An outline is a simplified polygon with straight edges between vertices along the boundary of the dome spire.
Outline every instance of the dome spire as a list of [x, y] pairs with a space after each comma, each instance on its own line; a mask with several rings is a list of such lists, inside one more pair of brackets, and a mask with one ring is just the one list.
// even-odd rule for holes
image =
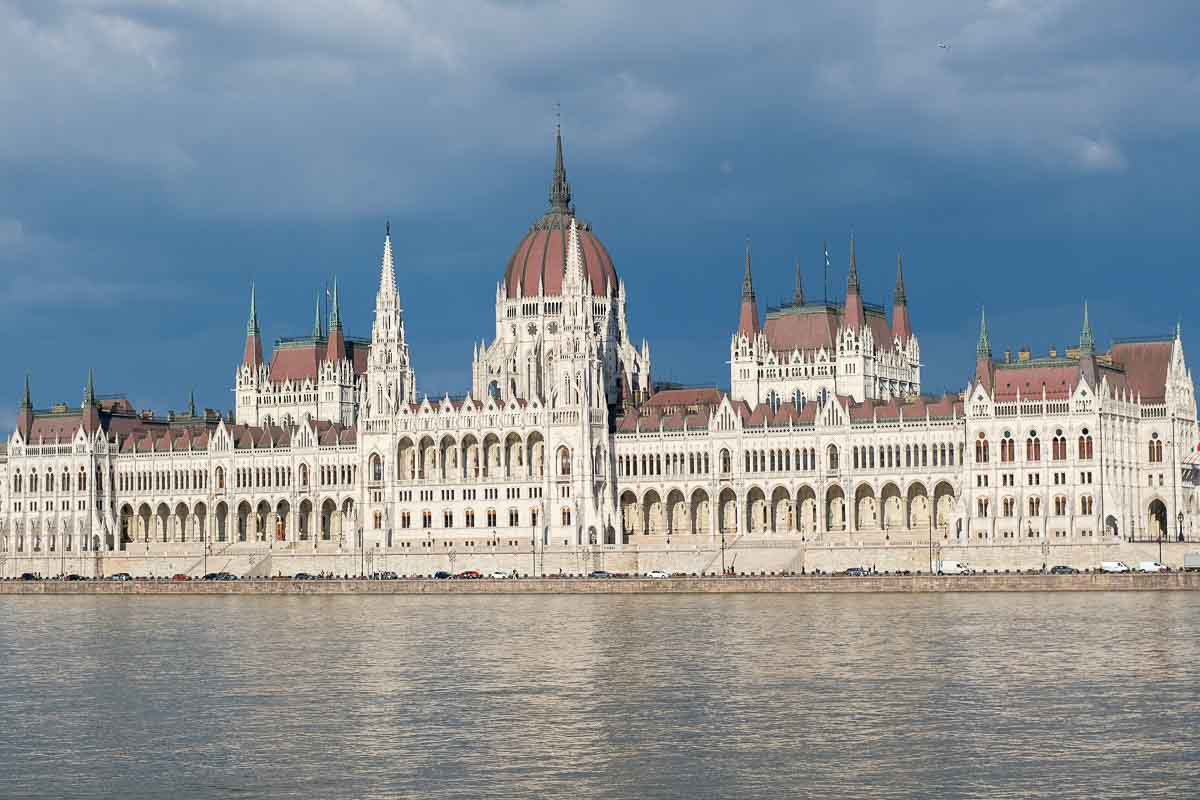
[[27, 373], [25, 377], [23, 398], [20, 404], [20, 409], [32, 409], [29, 373]]
[[556, 123], [555, 140], [555, 160], [554, 171], [549, 193], [550, 212], [566, 214], [571, 214], [571, 192], [564, 165], [563, 149], [560, 124]]
[[797, 259], [795, 269], [795, 284], [793, 298], [793, 306], [803, 306], [805, 301], [804, 296], [804, 291], [802, 283], [802, 277], [799, 259]]
[[756, 298], [752, 282], [751, 265], [751, 253], [750, 240], [747, 235], [744, 274], [739, 315], [738, 333], [752, 340], [759, 330], [759, 324]]

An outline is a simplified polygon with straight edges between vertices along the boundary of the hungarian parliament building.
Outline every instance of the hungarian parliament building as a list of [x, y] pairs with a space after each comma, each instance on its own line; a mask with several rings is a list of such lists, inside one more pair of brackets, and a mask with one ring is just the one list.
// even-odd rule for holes
[[790, 305], [760, 310], [747, 249], [736, 317], [730, 304], [729, 388], [681, 388], [655, 382], [649, 345], [631, 336], [627, 290], [599, 236], [575, 212], [558, 133], [548, 208], [520, 239], [495, 290], [495, 334], [473, 346], [471, 387], [463, 396], [424, 397], [407, 337], [389, 229], [384, 239], [370, 340], [346, 336], [337, 289], [307, 335], [279, 339], [267, 358], [252, 291], [243, 356], [233, 375], [236, 408], [232, 415], [194, 408], [162, 415], [136, 409], [123, 395], [98, 395], [90, 372], [81, 402], [37, 407], [28, 377], [14, 428], [0, 452], [0, 574], [194, 574], [221, 568], [247, 575], [316, 571], [356, 574], [383, 568], [413, 574], [457, 567], [535, 572], [670, 568], [698, 574], [726, 569], [796, 571], [861, 563], [920, 568], [933, 548], [981, 564], [1021, 566], [1083, 553], [1075, 561], [1133, 552], [1141, 543], [1197, 539], [1197, 403], [1179, 332], [1159, 338], [1117, 340], [1100, 352], [1084, 307], [1076, 347], [994, 354], [982, 316], [972, 380], [957, 394], [922, 395], [922, 358], [898, 258], [891, 310], [864, 301], [852, 240], [842, 302], [807, 298], [798, 273]]

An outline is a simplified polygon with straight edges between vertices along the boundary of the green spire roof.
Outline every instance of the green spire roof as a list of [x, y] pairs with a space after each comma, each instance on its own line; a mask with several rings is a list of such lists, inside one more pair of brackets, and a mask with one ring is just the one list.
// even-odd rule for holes
[[96, 401], [95, 398], [94, 379], [93, 370], [89, 368], [88, 377], [85, 388], [82, 406], [84, 409], [94, 406]]
[[316, 295], [314, 326], [312, 334], [314, 338], [320, 338], [322, 334], [321, 311], [321, 295], [319, 289]]
[[253, 336], [258, 337], [261, 335], [256, 311], [256, 297], [254, 284], [252, 284], [251, 290], [250, 313], [247, 328], [247, 336]]
[[335, 329], [341, 330], [342, 326], [340, 315], [340, 305], [337, 281], [336, 277], [334, 278], [329, 323], [330, 332]]
[[1095, 343], [1093, 334], [1089, 319], [1088, 308], [1087, 302], [1085, 300], [1083, 314], [1083, 324], [1080, 336], [1080, 353], [1086, 355], [1090, 355], [1094, 353], [1095, 349]]
[[981, 308], [980, 333], [977, 348], [977, 358], [984, 358], [991, 359], [992, 353], [987, 328], [985, 309]]

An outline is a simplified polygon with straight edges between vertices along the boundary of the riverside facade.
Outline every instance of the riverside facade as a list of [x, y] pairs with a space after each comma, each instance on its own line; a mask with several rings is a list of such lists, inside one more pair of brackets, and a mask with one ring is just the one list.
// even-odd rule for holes
[[1156, 340], [1117, 340], [1100, 352], [1085, 307], [1078, 346], [1037, 356], [1025, 351], [994, 358], [982, 318], [973, 378], [959, 395], [921, 396], [921, 356], [898, 259], [892, 313], [864, 302], [852, 241], [844, 302], [809, 302], [798, 275], [792, 304], [760, 313], [747, 251], [736, 326], [730, 340], [730, 388], [680, 389], [654, 383], [649, 345], [630, 336], [626, 289], [599, 237], [575, 213], [558, 136], [548, 210], [521, 239], [495, 289], [495, 336], [473, 346], [471, 387], [462, 397], [422, 398], [408, 345], [389, 230], [385, 236], [370, 340], [346, 337], [336, 287], [327, 321], [318, 310], [310, 335], [279, 340], [266, 360], [253, 292], [244, 354], [234, 376], [235, 414], [190, 409], [163, 417], [137, 411], [124, 397], [97, 395], [91, 374], [81, 404], [35, 409], [28, 379], [15, 427], [0, 458], [0, 574], [162, 574], [227, 569], [248, 575], [304, 571], [425, 573], [444, 568], [516, 569], [524, 573], [661, 567], [684, 571], [829, 569], [864, 562], [882, 569], [921, 568], [936, 553], [994, 567], [1139, 558], [1161, 539], [1171, 547], [1198, 538], [1196, 403], [1179, 331]]

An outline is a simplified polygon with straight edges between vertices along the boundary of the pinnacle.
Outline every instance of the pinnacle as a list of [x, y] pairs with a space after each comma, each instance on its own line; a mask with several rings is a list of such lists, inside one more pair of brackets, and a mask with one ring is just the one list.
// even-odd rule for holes
[[555, 137], [555, 162], [553, 175], [549, 193], [550, 211], [567, 214], [571, 213], [571, 191], [565, 170], [561, 132], [561, 126], [556, 124]]

